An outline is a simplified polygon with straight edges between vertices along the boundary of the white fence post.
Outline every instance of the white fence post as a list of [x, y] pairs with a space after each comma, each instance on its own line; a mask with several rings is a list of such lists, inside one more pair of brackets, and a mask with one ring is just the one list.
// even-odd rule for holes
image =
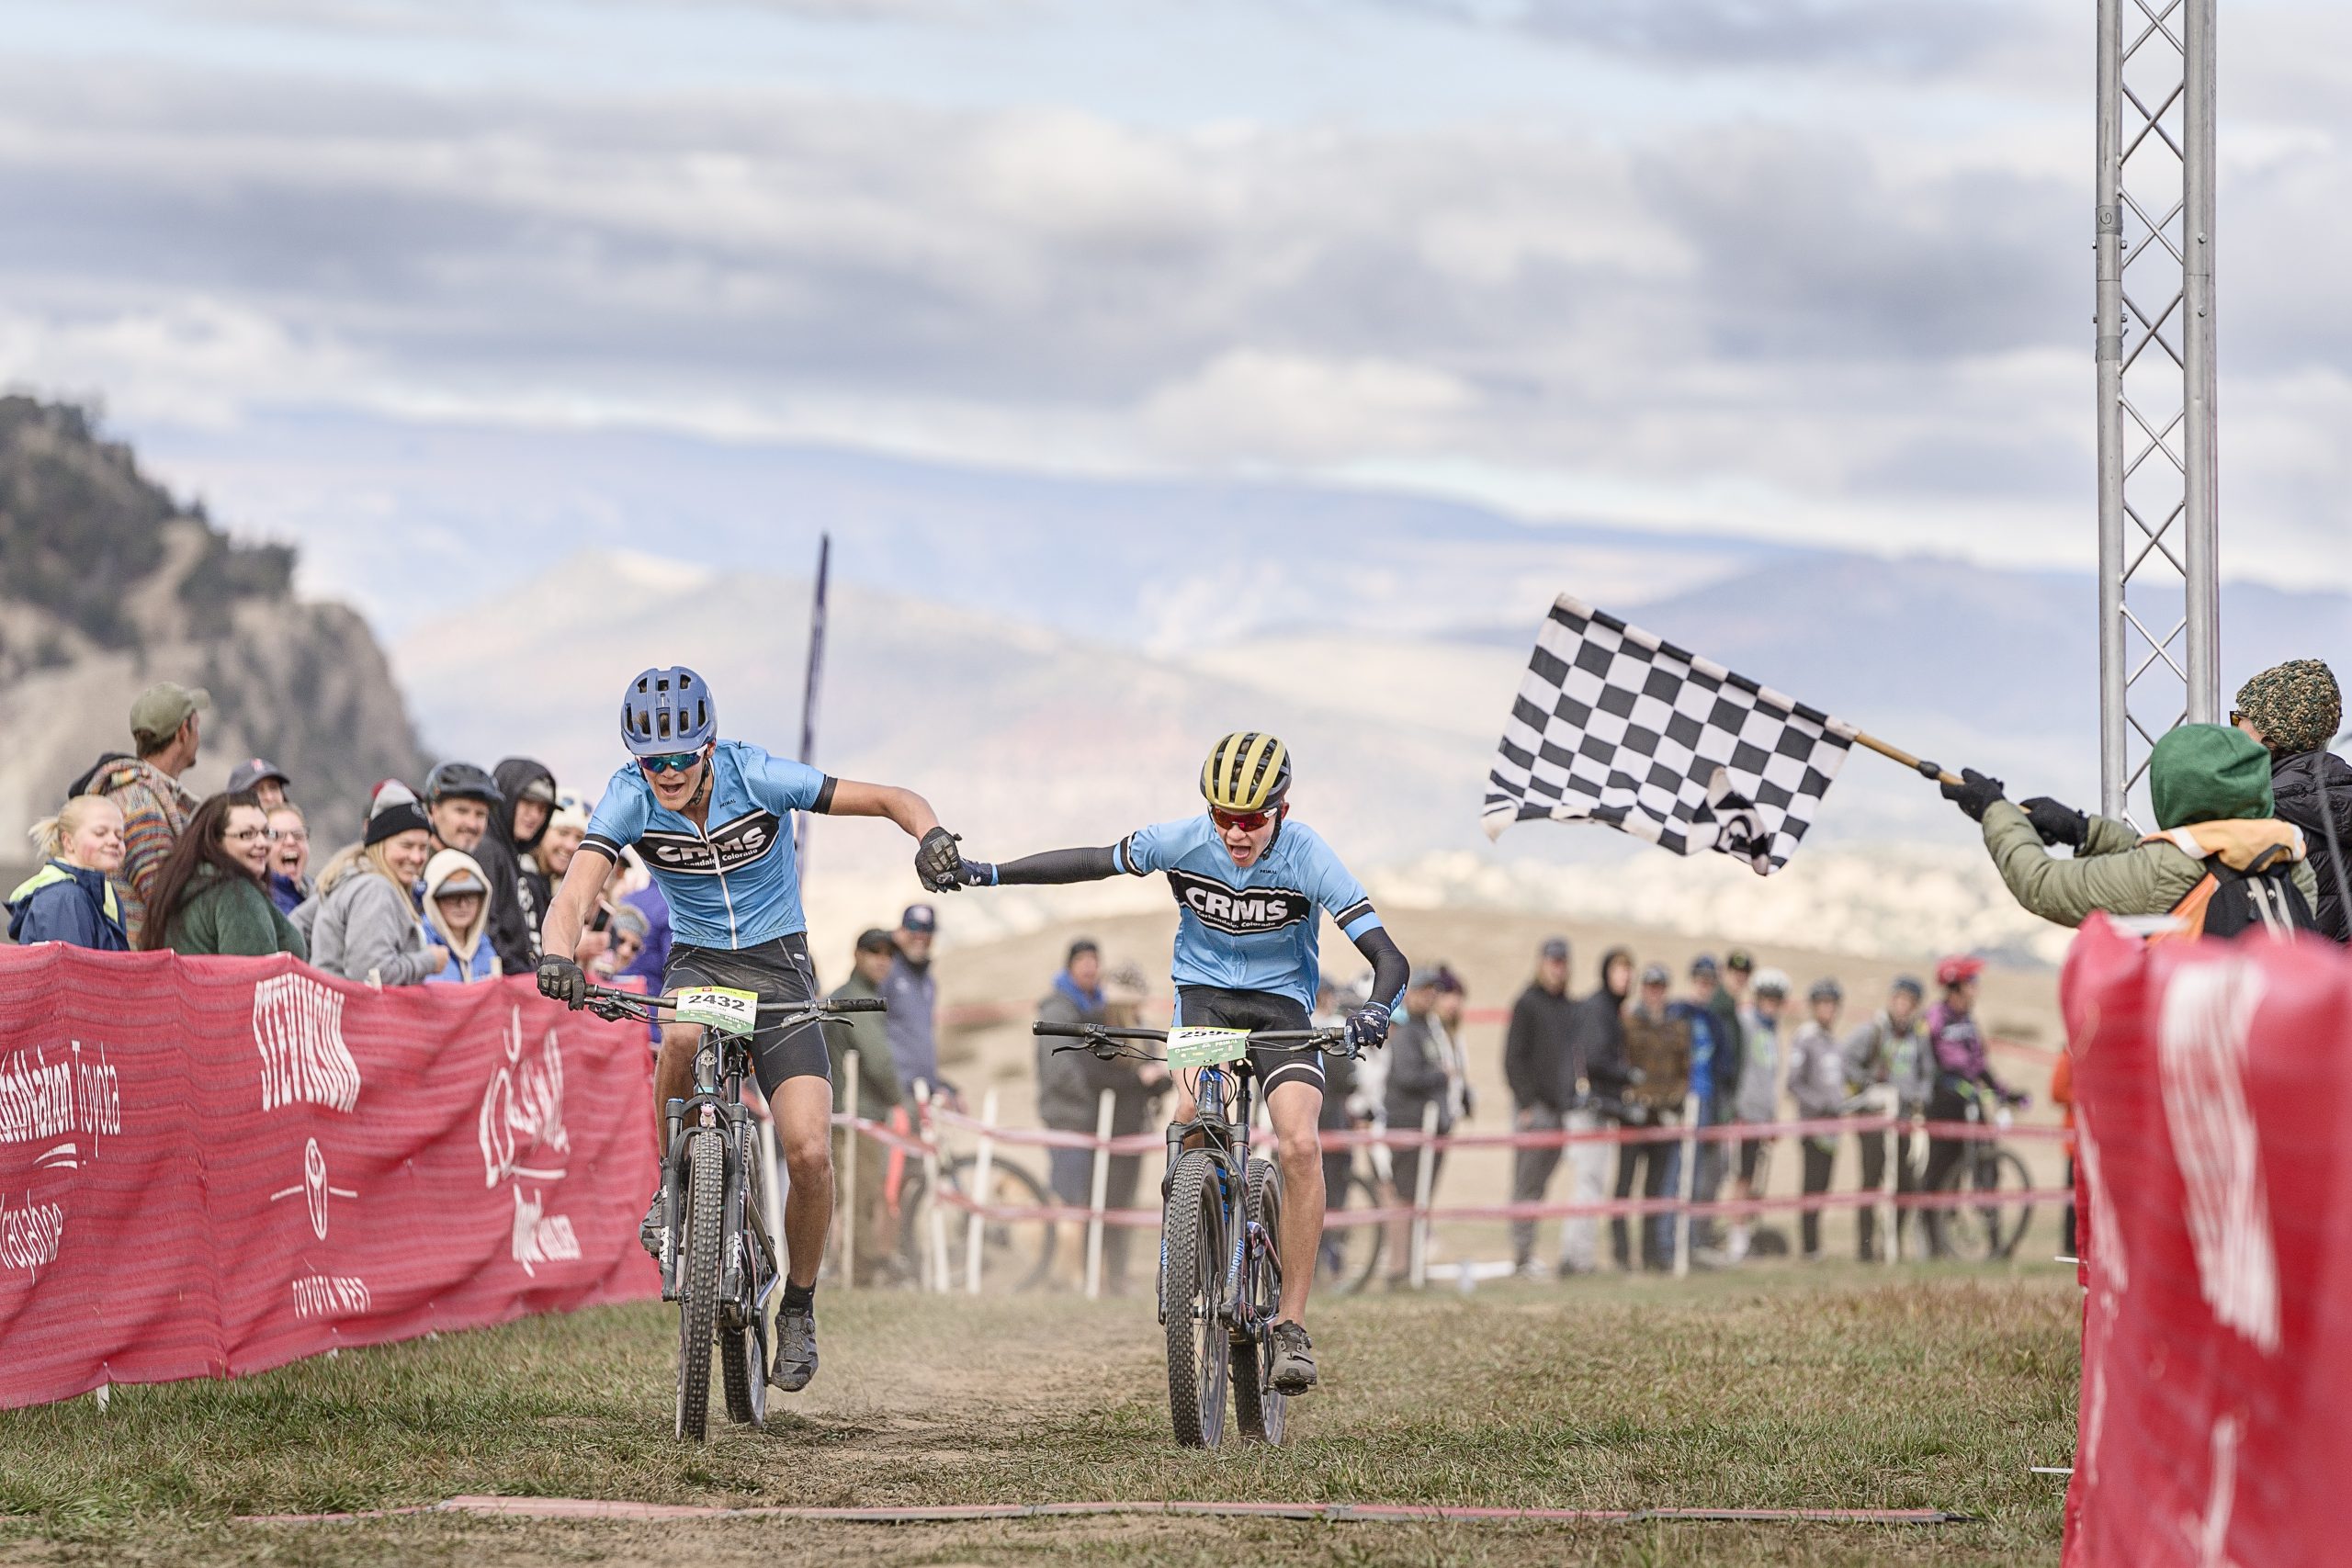
[[1409, 1257], [1411, 1286], [1417, 1291], [1426, 1287], [1429, 1243], [1429, 1213], [1438, 1151], [1434, 1145], [1439, 1117], [1439, 1104], [1432, 1100], [1425, 1105], [1421, 1129], [1424, 1138], [1417, 1166]]
[[1891, 1084], [1880, 1088], [1880, 1113], [1897, 1122], [1883, 1134], [1887, 1155], [1883, 1168], [1882, 1213], [1883, 1216], [1882, 1259], [1891, 1268], [1898, 1261], [1901, 1211], [1896, 1201], [1901, 1161], [1899, 1092]]
[[1110, 1138], [1114, 1122], [1114, 1095], [1107, 1088], [1099, 1093], [1095, 1146], [1092, 1158], [1090, 1211], [1086, 1237], [1084, 1292], [1087, 1300], [1100, 1299], [1106, 1206]]
[[1693, 1199], [1698, 1146], [1698, 1110], [1700, 1101], [1695, 1092], [1687, 1092], [1683, 1107], [1683, 1131], [1678, 1186], [1679, 1207], [1675, 1216], [1673, 1275], [1678, 1278], [1687, 1277], [1690, 1264], [1690, 1203]]
[[982, 1113], [983, 1130], [978, 1138], [976, 1158], [973, 1197], [976, 1206], [968, 1216], [967, 1235], [967, 1293], [973, 1295], [980, 1294], [983, 1254], [987, 1221], [980, 1209], [987, 1203], [993, 1153], [993, 1133], [999, 1111], [999, 1090], [991, 1087], [984, 1097]]
[[840, 1174], [842, 1196], [835, 1213], [842, 1220], [842, 1241], [839, 1253], [842, 1262], [842, 1281], [845, 1289], [854, 1287], [857, 1229], [859, 1217], [857, 1165], [860, 1136], [855, 1124], [860, 1111], [860, 1054], [854, 1046], [844, 1053], [843, 1104], [849, 1122], [845, 1130], [842, 1167]]
[[941, 1169], [936, 1134], [929, 1112], [933, 1098], [929, 1084], [917, 1083], [917, 1097], [926, 1185], [928, 1247], [932, 1292], [943, 1293], [950, 1290], [944, 1213], [941, 1202]]

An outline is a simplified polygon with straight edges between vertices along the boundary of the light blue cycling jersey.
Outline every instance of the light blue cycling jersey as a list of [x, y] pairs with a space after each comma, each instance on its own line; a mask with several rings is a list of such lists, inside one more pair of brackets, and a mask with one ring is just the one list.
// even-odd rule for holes
[[1311, 1010], [1318, 982], [1319, 909], [1328, 910], [1351, 940], [1383, 923], [1363, 887], [1322, 838], [1302, 824], [1285, 821], [1261, 859], [1247, 868], [1235, 866], [1212, 819], [1205, 814], [1137, 829], [1114, 849], [1117, 868], [1135, 875], [1165, 872], [1181, 911], [1173, 964], [1174, 984], [1268, 992], [1289, 997]]
[[719, 740], [714, 747], [707, 829], [661, 807], [636, 762], [626, 763], [614, 773], [582, 841], [617, 861], [620, 847], [635, 845], [669, 904], [674, 942], [682, 944], [729, 950], [746, 948], [806, 931], [789, 813], [820, 808], [831, 794], [831, 781], [818, 770], [743, 742]]

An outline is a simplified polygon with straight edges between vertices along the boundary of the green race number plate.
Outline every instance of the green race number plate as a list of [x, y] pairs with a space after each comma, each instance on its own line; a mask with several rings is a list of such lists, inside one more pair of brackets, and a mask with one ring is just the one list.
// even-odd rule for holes
[[1239, 1061], [1248, 1055], [1248, 1032], [1233, 1029], [1195, 1027], [1172, 1029], [1168, 1039], [1167, 1062], [1171, 1068], [1192, 1069]]
[[702, 987], [681, 990], [674, 997], [674, 1016], [680, 1023], [697, 1024], [726, 1035], [748, 1036], [756, 1030], [758, 996], [751, 991], [722, 987]]

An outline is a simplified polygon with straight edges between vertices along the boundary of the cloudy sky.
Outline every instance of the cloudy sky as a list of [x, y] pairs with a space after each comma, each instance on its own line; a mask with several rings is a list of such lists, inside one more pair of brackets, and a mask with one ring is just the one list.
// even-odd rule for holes
[[[500, 440], [660, 432], [647, 462], [694, 465], [696, 444], [831, 446], [1030, 471], [1329, 479], [1470, 498], [1532, 517], [2080, 565], [2091, 560], [2090, 0], [119, 0], [72, 6], [0, 2], [0, 383], [102, 397], [114, 423], [233, 524], [311, 543], [333, 590], [368, 596], [335, 532], [401, 527], [431, 499], [384, 482], [366, 454], [423, 429], [468, 431], [467, 461], [495, 468]], [[2352, 6], [2237, 0], [2224, 8], [2222, 278], [2224, 568], [2250, 578], [2352, 585]]]

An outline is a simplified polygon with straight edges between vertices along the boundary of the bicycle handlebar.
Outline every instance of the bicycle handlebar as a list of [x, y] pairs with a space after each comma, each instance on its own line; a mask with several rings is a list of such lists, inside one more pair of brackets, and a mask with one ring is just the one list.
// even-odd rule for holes
[[[1111, 1052], [1104, 1047], [1143, 1042], [1166, 1043], [1170, 1031], [1088, 1024], [1065, 1024], [1040, 1021], [1033, 1024], [1034, 1036], [1069, 1039], [1077, 1043], [1055, 1047], [1057, 1052], [1088, 1048], [1099, 1055], [1124, 1054], [1140, 1060], [1156, 1061], [1163, 1059], [1140, 1051]], [[1317, 1053], [1336, 1057], [1356, 1057], [1359, 1054], [1347, 1043], [1343, 1030], [1335, 1028], [1306, 1031], [1249, 1031], [1246, 1038], [1250, 1048]]]
[[[654, 1022], [664, 1010], [674, 1012], [677, 1003], [671, 997], [647, 995], [606, 987], [590, 986], [582, 1008], [612, 1021], [629, 1016]], [[887, 1012], [887, 999], [879, 998], [848, 998], [827, 1000], [812, 999], [802, 1002], [760, 1002], [754, 1008], [758, 1014], [792, 1014], [799, 1021], [825, 1021], [848, 1014]]]

